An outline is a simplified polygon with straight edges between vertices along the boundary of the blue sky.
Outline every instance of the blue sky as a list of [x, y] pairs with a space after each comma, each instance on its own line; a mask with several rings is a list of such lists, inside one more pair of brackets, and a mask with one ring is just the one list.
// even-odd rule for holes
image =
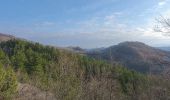
[[116, 44], [120, 42], [127, 41], [141, 41], [153, 46], [165, 46], [170, 45], [170, 37], [164, 36], [160, 33], [154, 32], [153, 29], [156, 24], [155, 19], [161, 15], [168, 17], [170, 16], [170, 0], [0, 0], [0, 32], [15, 35], [15, 36], [35, 41], [45, 44], [60, 46], [80, 46], [84, 48], [89, 48], [104, 47]]

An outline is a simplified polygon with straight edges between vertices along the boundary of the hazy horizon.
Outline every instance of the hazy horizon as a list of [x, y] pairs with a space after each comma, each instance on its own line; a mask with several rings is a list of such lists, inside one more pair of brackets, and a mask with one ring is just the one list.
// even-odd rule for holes
[[157, 24], [155, 19], [162, 15], [166, 17], [170, 17], [170, 0], [149, 0], [145, 1], [129, 0], [28, 0], [1, 0], [0, 7], [1, 16], [0, 19], [0, 32], [10, 34], [22, 38], [38, 42], [49, 45], [64, 47], [71, 46], [78, 46], [84, 48], [95, 48], [106, 47], [117, 44], [121, 42], [128, 41], [137, 41], [142, 42], [155, 47], [170, 46], [170, 37], [154, 31], [154, 26]]

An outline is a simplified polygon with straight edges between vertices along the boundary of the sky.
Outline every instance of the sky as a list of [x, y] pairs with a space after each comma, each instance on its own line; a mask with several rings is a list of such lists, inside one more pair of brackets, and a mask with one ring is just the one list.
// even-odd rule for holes
[[13, 35], [22, 38], [38, 42], [45, 44], [63, 47], [70, 46], [79, 46], [83, 48], [95, 48], [111, 46], [124, 41], [138, 41], [143, 42], [152, 46], [170, 46], [170, 37], [158, 32], [154, 32], [154, 27], [158, 24], [155, 19], [161, 15], [166, 17], [170, 17], [170, 0], [0, 0], [0, 33], [5, 33]]

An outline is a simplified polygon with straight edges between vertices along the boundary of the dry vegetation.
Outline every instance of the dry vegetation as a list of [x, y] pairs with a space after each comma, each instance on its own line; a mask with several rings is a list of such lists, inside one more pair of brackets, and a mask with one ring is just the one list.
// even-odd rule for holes
[[31, 43], [26, 41], [16, 40], [11, 40], [0, 44], [1, 49], [0, 50], [0, 61], [4, 67], [2, 69], [8, 72], [6, 67], [10, 66], [11, 73], [15, 74], [14, 77], [9, 73], [5, 74], [11, 79], [7, 80], [2, 79], [0, 82], [4, 81], [10, 83], [17, 83], [15, 84], [9, 84], [8, 88], [2, 89], [2, 84], [0, 88], [1, 94], [4, 90], [6, 94], [14, 94], [12, 95], [1, 95], [1, 97], [5, 99], [26, 100], [34, 99], [35, 100], [97, 100], [169, 100], [170, 94], [170, 89], [169, 80], [166, 80], [161, 77], [152, 76], [144, 75], [134, 71], [131, 71], [119, 65], [112, 65], [104, 61], [92, 59], [85, 56], [63, 50], [60, 50], [53, 47], [46, 46], [36, 43]]

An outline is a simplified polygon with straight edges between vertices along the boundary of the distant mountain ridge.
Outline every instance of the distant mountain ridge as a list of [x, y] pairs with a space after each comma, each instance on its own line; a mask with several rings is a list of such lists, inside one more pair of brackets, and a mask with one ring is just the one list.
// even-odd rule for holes
[[77, 46], [75, 47], [71, 46], [66, 48], [64, 48], [70, 51], [72, 51], [78, 53], [83, 53], [87, 50], [81, 48]]
[[158, 73], [165, 72], [163, 71], [170, 68], [170, 53], [153, 47], [151, 47], [143, 43], [139, 42], [124, 42], [117, 45], [109, 47], [97, 52], [93, 51], [89, 52], [87, 52], [87, 55], [94, 58], [99, 59], [105, 60], [111, 62], [118, 62], [123, 65], [130, 69], [135, 70], [139, 72], [148, 73]]
[[10, 39], [15, 39], [15, 37], [11, 35], [3, 34], [5, 33], [0, 33], [0, 42], [5, 41], [12, 40]]
[[166, 51], [170, 51], [170, 46], [168, 47], [157, 47], [160, 49]]

